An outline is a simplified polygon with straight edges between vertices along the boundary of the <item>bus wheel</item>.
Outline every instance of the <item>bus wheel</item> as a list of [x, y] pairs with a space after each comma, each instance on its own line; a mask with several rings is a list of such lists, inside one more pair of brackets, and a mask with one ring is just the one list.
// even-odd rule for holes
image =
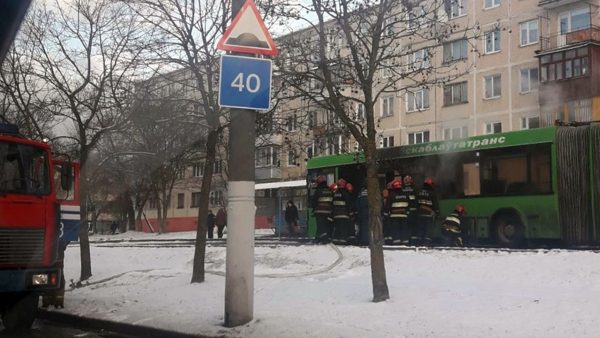
[[32, 325], [35, 319], [37, 312], [39, 297], [37, 294], [29, 294], [14, 300], [14, 302], [7, 308], [2, 317], [2, 323], [8, 331], [16, 331], [24, 329], [29, 329]]
[[512, 213], [503, 213], [496, 218], [494, 222], [495, 231], [497, 243], [502, 246], [509, 247], [518, 247], [522, 242], [524, 238], [524, 227], [519, 217]]

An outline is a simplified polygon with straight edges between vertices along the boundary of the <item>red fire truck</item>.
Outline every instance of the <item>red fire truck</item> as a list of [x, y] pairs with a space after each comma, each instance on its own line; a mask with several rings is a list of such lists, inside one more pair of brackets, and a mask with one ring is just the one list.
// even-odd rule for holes
[[40, 296], [57, 296], [64, 288], [64, 278], [62, 274], [62, 258], [67, 242], [77, 239], [79, 224], [79, 205], [78, 186], [79, 168], [77, 163], [54, 156], [48, 143], [31, 140], [20, 135], [17, 127], [9, 124], [0, 124], [0, 308], [3, 326], [9, 330], [30, 327], [35, 317]]

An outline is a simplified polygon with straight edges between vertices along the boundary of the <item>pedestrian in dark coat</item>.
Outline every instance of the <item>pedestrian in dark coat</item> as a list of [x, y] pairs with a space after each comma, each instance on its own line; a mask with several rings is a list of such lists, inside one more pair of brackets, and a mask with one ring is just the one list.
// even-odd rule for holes
[[288, 235], [291, 236], [295, 236], [297, 232], [296, 230], [298, 226], [298, 222], [299, 218], [297, 207], [295, 205], [292, 200], [289, 200], [286, 207], [285, 212], [285, 219], [287, 224], [288, 230]]
[[216, 217], [216, 224], [218, 231], [218, 238], [222, 238], [223, 236], [223, 230], [226, 226], [227, 224], [227, 213], [224, 207], [220, 207], [218, 211]]
[[208, 238], [212, 239], [213, 238], [213, 234], [216, 221], [216, 218], [211, 209], [209, 209], [208, 212], [207, 219], [206, 221]]

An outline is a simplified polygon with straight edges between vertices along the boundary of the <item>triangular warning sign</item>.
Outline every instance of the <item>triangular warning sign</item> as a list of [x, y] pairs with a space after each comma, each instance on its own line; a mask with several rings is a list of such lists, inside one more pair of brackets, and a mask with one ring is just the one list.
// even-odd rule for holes
[[278, 50], [263, 21], [253, 0], [247, 0], [238, 13], [218, 43], [217, 48], [221, 50], [227, 51], [274, 56], [278, 54]]

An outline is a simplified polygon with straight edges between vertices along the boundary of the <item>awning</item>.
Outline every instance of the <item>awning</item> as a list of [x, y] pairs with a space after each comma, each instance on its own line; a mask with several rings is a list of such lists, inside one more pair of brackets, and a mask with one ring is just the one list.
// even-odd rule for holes
[[280, 188], [302, 187], [306, 187], [306, 180], [296, 180], [294, 181], [282, 181], [278, 182], [260, 183], [255, 185], [255, 190], [273, 189]]

